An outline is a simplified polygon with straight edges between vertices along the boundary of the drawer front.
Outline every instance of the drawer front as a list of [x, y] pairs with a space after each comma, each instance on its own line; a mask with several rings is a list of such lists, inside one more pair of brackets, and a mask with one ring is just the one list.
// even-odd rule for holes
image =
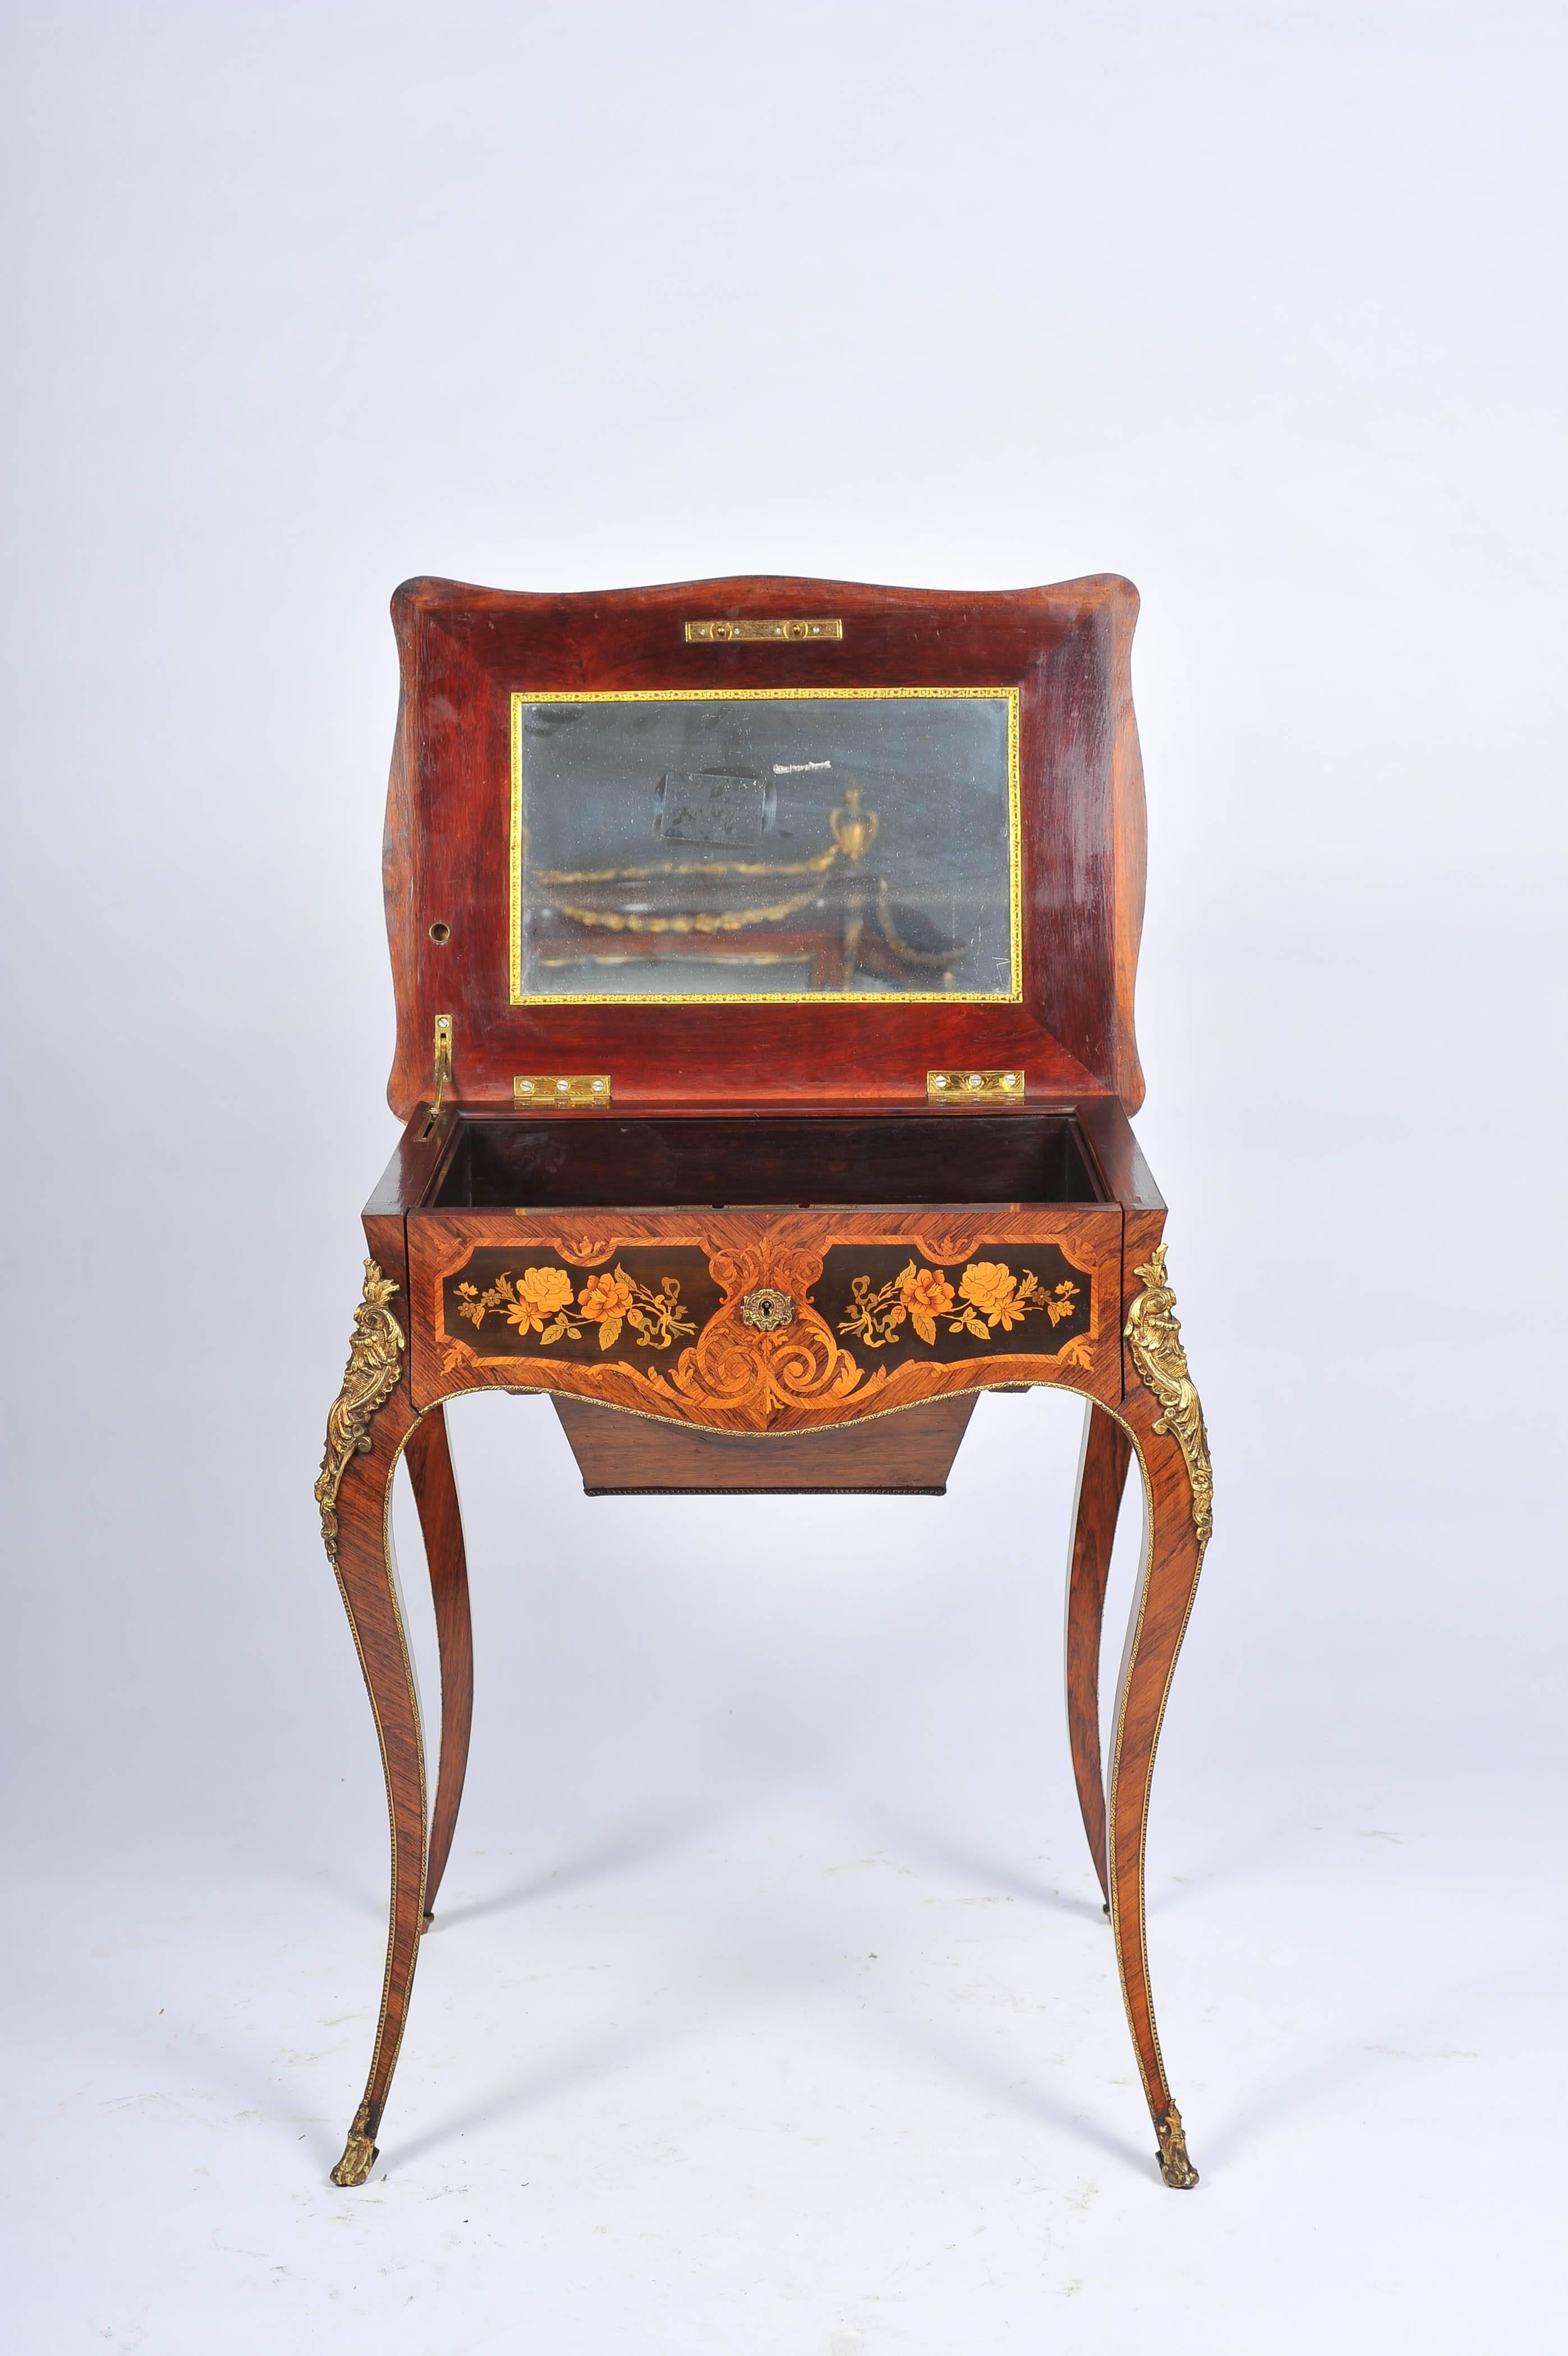
[[840, 1424], [956, 1392], [1005, 1384], [1056, 1383], [1113, 1401], [1121, 1397], [1122, 1211], [1105, 1209], [804, 1213], [433, 1211], [408, 1217], [412, 1387], [419, 1406], [473, 1387], [547, 1388], [722, 1431], [799, 1430]]

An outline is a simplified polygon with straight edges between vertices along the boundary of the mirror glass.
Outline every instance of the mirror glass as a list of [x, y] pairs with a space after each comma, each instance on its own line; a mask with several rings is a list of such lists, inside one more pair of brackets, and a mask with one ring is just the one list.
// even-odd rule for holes
[[600, 692], [512, 700], [511, 1002], [887, 999], [1015, 1000], [1019, 996], [1016, 689]]

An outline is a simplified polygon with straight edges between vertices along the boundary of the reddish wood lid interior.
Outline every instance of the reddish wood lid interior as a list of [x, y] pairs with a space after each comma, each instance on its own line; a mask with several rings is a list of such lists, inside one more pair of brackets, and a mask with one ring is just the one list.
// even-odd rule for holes
[[[475, 1104], [510, 1104], [518, 1074], [609, 1074], [617, 1110], [663, 1106], [905, 1106], [923, 1100], [930, 1068], [1021, 1067], [1030, 1098], [1113, 1095], [1130, 1113], [1143, 1100], [1132, 1004], [1144, 896], [1145, 809], [1129, 667], [1138, 594], [1125, 579], [1105, 574], [1049, 587], [975, 594], [762, 576], [601, 593], [515, 594], [425, 577], [404, 584], [392, 601], [403, 682], [387, 810], [383, 874], [399, 1028], [388, 1099], [401, 1118], [432, 1097], [435, 1017], [453, 1016], [453, 1097]], [[510, 698], [587, 690], [1017, 686], [1023, 972], [1021, 1001], [513, 1006], [510, 980]], [[840, 639], [687, 641], [689, 619], [842, 618]]]

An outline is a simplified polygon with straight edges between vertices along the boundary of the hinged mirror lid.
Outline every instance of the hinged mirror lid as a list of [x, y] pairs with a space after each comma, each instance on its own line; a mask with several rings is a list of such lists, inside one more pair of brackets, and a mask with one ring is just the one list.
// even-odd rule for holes
[[618, 1110], [670, 1104], [925, 1104], [932, 1071], [1022, 1074], [1024, 1098], [1108, 1092], [1133, 1109], [1143, 1095], [1133, 1030], [1133, 987], [1143, 903], [1144, 800], [1128, 665], [1137, 593], [1113, 575], [1054, 587], [976, 594], [759, 577], [598, 594], [510, 594], [421, 578], [393, 597], [403, 687], [388, 804], [384, 879], [400, 1028], [389, 1098], [401, 1116], [432, 1098], [434, 1024], [446, 1015], [444, 1092], [459, 1102], [510, 1104], [542, 1076], [605, 1077]]

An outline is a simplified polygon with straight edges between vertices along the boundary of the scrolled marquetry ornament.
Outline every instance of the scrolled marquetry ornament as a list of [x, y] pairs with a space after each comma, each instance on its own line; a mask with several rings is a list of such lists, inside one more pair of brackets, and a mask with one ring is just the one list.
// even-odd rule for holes
[[1181, 1449], [1189, 1478], [1193, 1521], [1200, 1559], [1211, 1535], [1213, 1483], [1207, 1435], [1198, 1395], [1190, 1376], [1178, 1322], [1174, 1313], [1175, 1295], [1165, 1278], [1165, 1244], [1156, 1246], [1149, 1261], [1134, 1269], [1145, 1287], [1130, 1306], [1123, 1332], [1141, 1378], [1160, 1403], [1162, 1412], [1152, 1427], [1155, 1433], [1174, 1435]]
[[370, 1452], [370, 1423], [400, 1381], [400, 1356], [405, 1346], [404, 1335], [388, 1304], [400, 1286], [384, 1277], [375, 1260], [367, 1258], [362, 1299], [354, 1314], [354, 1329], [342, 1387], [328, 1413], [325, 1453], [314, 1493], [320, 1510], [323, 1540], [329, 1560], [337, 1563], [338, 1531], [336, 1505], [342, 1477], [354, 1452]]
[[1198, 2172], [1188, 2158], [1183, 2125], [1179, 2112], [1173, 2103], [1156, 2125], [1159, 2163], [1164, 2182], [1170, 2189], [1193, 2189], [1199, 2181]]

